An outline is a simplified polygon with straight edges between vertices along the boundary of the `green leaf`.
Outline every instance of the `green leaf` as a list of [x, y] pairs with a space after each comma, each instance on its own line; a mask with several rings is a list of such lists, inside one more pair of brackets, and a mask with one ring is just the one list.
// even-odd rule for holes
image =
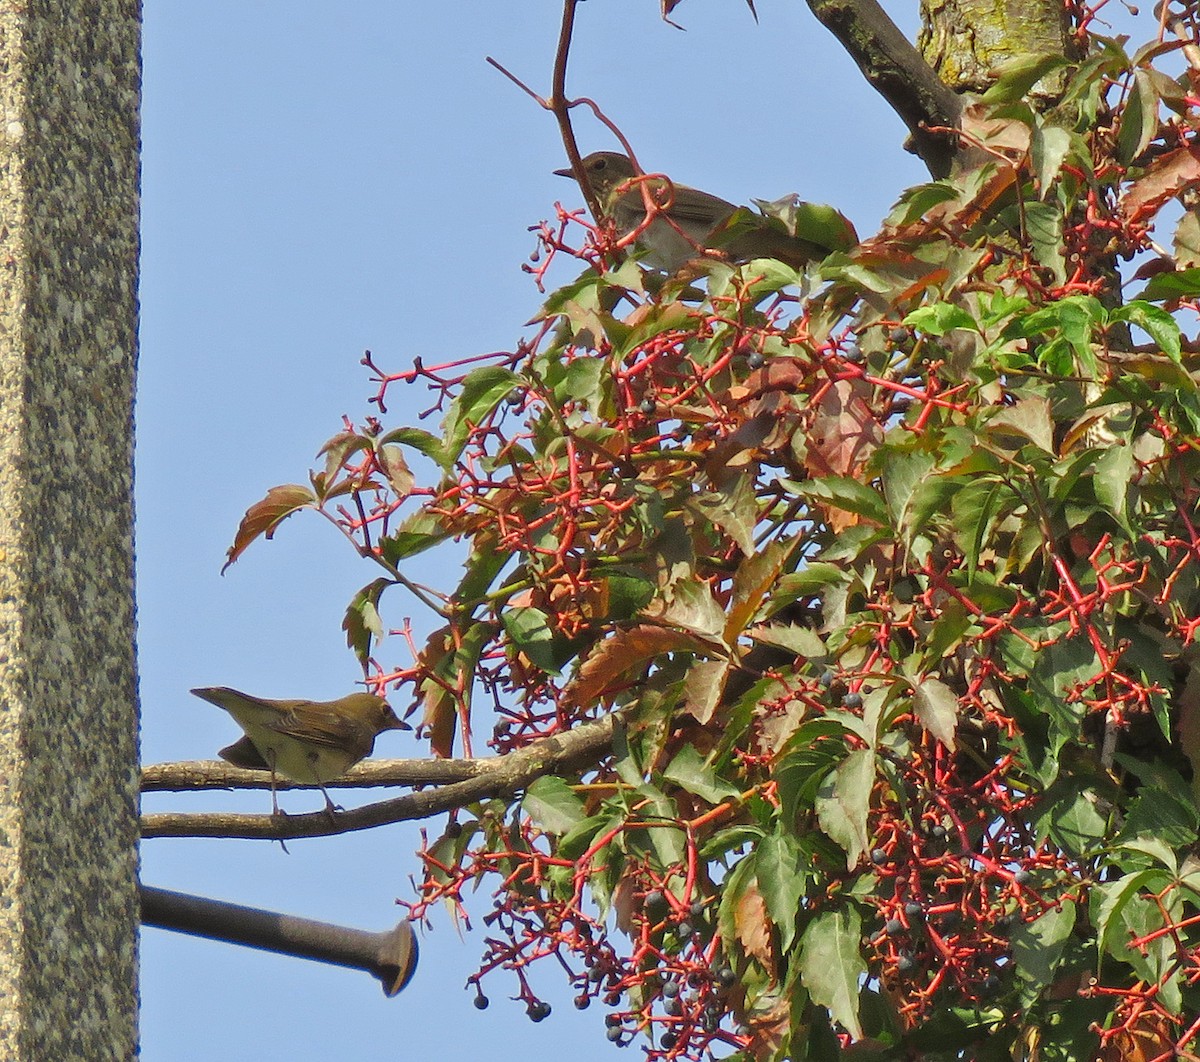
[[816, 1003], [827, 1008], [833, 1020], [841, 1024], [855, 1040], [861, 1038], [862, 1030], [858, 1013], [859, 985], [868, 973], [860, 952], [861, 918], [853, 909], [820, 912], [803, 932], [800, 959], [801, 980]]
[[384, 560], [393, 566], [405, 559], [448, 540], [452, 536], [445, 529], [441, 516], [422, 509], [416, 511], [404, 520], [393, 533], [380, 539], [378, 545]]
[[618, 571], [599, 575], [598, 580], [606, 595], [606, 618], [617, 620], [631, 619], [641, 611], [653, 598], [655, 590], [654, 583], [642, 575]]
[[614, 815], [610, 812], [583, 818], [559, 838], [556, 853], [560, 858], [576, 861], [592, 846], [597, 837], [618, 827], [625, 821], [624, 815]]
[[803, 723], [788, 741], [787, 750], [775, 771], [784, 822], [795, 823], [798, 812], [814, 807], [821, 784], [847, 755], [846, 740], [851, 732], [837, 720], [818, 718]]
[[[1181, 848], [1193, 844], [1197, 838], [1196, 808], [1187, 797], [1187, 788], [1176, 791], [1162, 791], [1148, 786], [1143, 788], [1128, 814], [1121, 835], [1139, 836], [1142, 841], [1152, 840], [1166, 850], [1174, 861], [1173, 847]], [[1126, 847], [1132, 847], [1132, 842], [1126, 842]]]
[[992, 528], [1003, 508], [1010, 507], [1020, 500], [1008, 483], [998, 478], [982, 477], [967, 482], [952, 499], [951, 512], [957, 539], [968, 563], [968, 576], [974, 576], [984, 544], [989, 540]]
[[566, 834], [585, 820], [584, 804], [563, 779], [552, 775], [546, 775], [534, 781], [528, 788], [522, 801], [522, 809], [542, 830], [553, 834]]
[[1158, 95], [1146, 70], [1136, 69], [1134, 73], [1132, 86], [1121, 115], [1116, 147], [1116, 154], [1119, 161], [1127, 165], [1143, 152], [1157, 134], [1158, 128]]
[[884, 501], [876, 491], [860, 481], [844, 477], [828, 477], [811, 480], [801, 485], [799, 489], [802, 494], [824, 501], [843, 511], [860, 515], [881, 525], [888, 525], [887, 512]]
[[915, 309], [905, 317], [903, 323], [909, 327], [933, 336], [941, 336], [954, 329], [966, 329], [978, 332], [978, 326], [974, 318], [959, 306], [946, 303], [935, 303]]
[[771, 596], [772, 603], [781, 607], [808, 595], [824, 591], [830, 586], [847, 582], [852, 578], [842, 565], [825, 562], [811, 562], [799, 571], [786, 574], [780, 577]]
[[932, 208], [942, 203], [954, 200], [959, 196], [957, 190], [948, 182], [931, 182], [908, 189], [902, 193], [886, 219], [890, 225], [901, 226], [906, 225], [922, 217]]
[[411, 427], [402, 427], [389, 431], [379, 439], [379, 445], [394, 444], [401, 444], [411, 446], [429, 458], [435, 461], [440, 461], [442, 450], [442, 441], [435, 435], [427, 431]]
[[1064, 901], [1060, 908], [1050, 908], [1034, 921], [1020, 924], [1011, 935], [1013, 957], [1021, 977], [1039, 989], [1049, 986], [1076, 921], [1076, 905], [1070, 901]]
[[920, 450], [883, 451], [883, 465], [880, 476], [892, 527], [902, 531], [910, 525], [909, 511], [914, 495], [933, 470], [935, 457], [930, 453]]
[[927, 731], [951, 753], [955, 750], [955, 739], [959, 705], [958, 698], [946, 684], [935, 678], [925, 678], [916, 685], [913, 696], [913, 706], [915, 713], [923, 728]]
[[868, 844], [867, 820], [870, 793], [874, 782], [876, 769], [875, 754], [871, 749], [860, 749], [850, 753], [838, 768], [833, 771], [821, 784], [815, 803], [819, 823], [823, 831], [847, 852], [847, 867], [852, 871]]
[[742, 897], [746, 891], [755, 881], [757, 854], [753, 850], [749, 855], [739, 861], [726, 878], [723, 884], [718, 912], [718, 927], [728, 955], [734, 964], [739, 964], [742, 959], [737, 931], [737, 913]]
[[1074, 854], [1085, 856], [1102, 843], [1107, 831], [1107, 818], [1097, 809], [1095, 793], [1076, 791], [1073, 779], [1063, 779], [1062, 784], [1054, 784], [1049, 792], [1055, 795], [1041, 807], [1035, 817], [1035, 824], [1040, 836], [1049, 835], [1055, 842]]
[[1145, 289], [1138, 295], [1138, 300], [1156, 300], [1194, 298], [1200, 295], [1200, 266], [1175, 271], [1159, 273], [1150, 278]]
[[[1127, 951], [1126, 932], [1122, 916], [1125, 908], [1142, 889], [1156, 890], [1164, 885], [1168, 879], [1164, 872], [1156, 869], [1147, 869], [1127, 874], [1117, 881], [1103, 883], [1094, 887], [1095, 895], [1101, 898], [1094, 915], [1097, 931], [1097, 950], [1102, 955], [1107, 952], [1123, 960]], [[1121, 933], [1115, 940], [1114, 950], [1114, 933]]]
[[740, 790], [716, 775], [715, 771], [692, 745], [685, 745], [663, 772], [663, 777], [715, 805], [740, 795]]
[[1023, 99], [1038, 81], [1067, 64], [1062, 54], [1025, 54], [1000, 64], [992, 73], [994, 79], [982, 98], [985, 103], [1006, 103]]
[[997, 436], [1002, 440], [1006, 437], [1016, 436], [1016, 449], [1027, 440], [1048, 453], [1054, 451], [1052, 414], [1049, 401], [1039, 395], [1019, 399], [1014, 405], [1003, 408], [986, 421], [986, 430], [989, 435]]
[[[1122, 849], [1133, 851], [1146, 855], [1158, 862], [1173, 874], [1178, 872], [1178, 861], [1174, 852], [1159, 836], [1143, 834], [1122, 840], [1121, 845]], [[1152, 794], [1155, 798], [1161, 794]]]
[[1127, 499], [1135, 465], [1132, 445], [1110, 445], [1100, 454], [1096, 462], [1092, 480], [1094, 490], [1097, 498], [1119, 521], [1124, 526], [1127, 520]]
[[658, 860], [660, 870], [665, 871], [678, 867], [684, 861], [686, 840], [683, 830], [675, 823], [678, 818], [678, 810], [674, 802], [655, 786], [644, 783], [637, 788], [637, 793], [645, 802], [640, 810], [641, 818], [648, 822], [668, 822], [672, 825], [654, 825], [643, 831], [634, 831], [642, 834], [648, 841]]
[[523, 653], [539, 668], [549, 674], [561, 675], [561, 669], [556, 658], [554, 642], [555, 637], [546, 614], [538, 608], [520, 606], [507, 609], [501, 615], [503, 625], [513, 645]]
[[347, 637], [347, 643], [360, 663], [365, 664], [370, 656], [373, 640], [381, 640], [384, 635], [384, 626], [378, 611], [378, 603], [384, 590], [396, 583], [392, 579], [378, 578], [357, 592], [347, 608], [342, 627]]
[[755, 627], [747, 630], [746, 634], [757, 643], [783, 648], [806, 660], [821, 659], [828, 655], [823, 641], [817, 632], [808, 627], [793, 625], [774, 624]]
[[951, 598], [942, 608], [941, 613], [933, 623], [920, 645], [920, 661], [918, 671], [923, 671], [936, 667], [961, 643], [963, 637], [975, 622], [962, 603]]
[[1063, 284], [1066, 278], [1066, 263], [1064, 253], [1062, 211], [1055, 205], [1042, 202], [1027, 202], [1024, 207], [1027, 232], [1032, 245], [1035, 259], [1042, 266], [1050, 270], [1056, 283]]
[[758, 883], [770, 916], [779, 930], [781, 947], [785, 952], [789, 950], [795, 938], [796, 920], [807, 885], [809, 860], [799, 840], [787, 831], [765, 835], [758, 843], [756, 850]]
[[444, 471], [450, 472], [458, 460], [473, 429], [485, 421], [508, 394], [523, 384], [521, 378], [504, 366], [484, 366], [469, 373], [463, 381], [459, 392], [452, 402], [442, 424], [443, 444], [438, 460]]
[[1034, 170], [1037, 177], [1039, 197], [1044, 200], [1061, 170], [1064, 161], [1071, 147], [1072, 137], [1068, 130], [1059, 126], [1042, 124], [1035, 128], [1031, 145], [1031, 153]]
[[1179, 324], [1171, 314], [1161, 308], [1143, 301], [1133, 301], [1112, 311], [1111, 320], [1128, 322], [1144, 330], [1173, 362], [1179, 363], [1181, 359], [1182, 342]]

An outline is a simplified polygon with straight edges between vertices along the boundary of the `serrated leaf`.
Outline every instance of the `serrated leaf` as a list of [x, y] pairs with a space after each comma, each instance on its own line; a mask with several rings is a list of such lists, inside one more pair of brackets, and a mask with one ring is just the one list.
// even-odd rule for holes
[[1127, 498], [1134, 471], [1134, 458], [1132, 446], [1118, 444], [1107, 447], [1097, 459], [1093, 475], [1093, 484], [1097, 499], [1124, 525], [1127, 518]]
[[415, 477], [409, 467], [399, 446], [391, 444], [379, 444], [375, 450], [376, 461], [397, 498], [405, 498], [410, 494], [415, 483]]
[[458, 460], [472, 431], [489, 417], [498, 405], [509, 393], [522, 385], [521, 378], [503, 366], [485, 366], [474, 370], [466, 376], [442, 423], [443, 445], [438, 460], [443, 469], [448, 473]]
[[828, 503], [837, 508], [849, 513], [855, 513], [883, 526], [888, 524], [887, 510], [883, 498], [872, 488], [857, 480], [845, 477], [828, 477], [808, 481], [799, 487], [801, 493]]
[[435, 435], [425, 430], [411, 427], [401, 427], [388, 432], [379, 439], [380, 445], [399, 444], [411, 446], [427, 457], [435, 461], [439, 461], [442, 450], [442, 441]]
[[585, 820], [584, 804], [563, 779], [552, 775], [547, 775], [535, 780], [528, 788], [522, 800], [522, 809], [545, 832], [559, 835], [566, 834]]
[[1158, 133], [1158, 95], [1151, 79], [1145, 70], [1137, 68], [1134, 72], [1133, 82], [1122, 113], [1117, 139], [1116, 154], [1119, 161], [1127, 165], [1141, 154]]
[[516, 606], [505, 610], [501, 617], [503, 625], [513, 645], [523, 653], [535, 665], [546, 673], [557, 675], [562, 672], [555, 658], [553, 631], [546, 613], [534, 607]]
[[413, 513], [400, 524], [395, 531], [379, 540], [378, 545], [383, 559], [389, 564], [398, 565], [400, 561], [448, 540], [452, 535], [447, 531], [440, 515], [421, 509]]
[[852, 871], [868, 844], [867, 822], [870, 794], [875, 778], [875, 753], [870, 749], [860, 749], [850, 753], [840, 765], [824, 779], [818, 791], [815, 805], [821, 829], [847, 853], [847, 867]]
[[786, 953], [791, 947], [796, 935], [796, 922], [801, 900], [806, 891], [808, 861], [799, 841], [789, 833], [773, 833], [765, 836], [756, 844], [757, 874], [760, 889], [770, 916], [779, 932], [782, 950]]
[[227, 552], [227, 559], [221, 570], [222, 574], [239, 558], [253, 541], [261, 535], [270, 540], [283, 520], [301, 509], [315, 507], [317, 500], [313, 491], [307, 487], [290, 484], [270, 488], [264, 498], [249, 507], [241, 520], [232, 545]]
[[370, 446], [370, 440], [354, 431], [343, 431], [328, 440], [319, 450], [317, 455], [326, 457], [325, 474], [327, 480], [340, 470], [353, 454]]
[[1065, 283], [1066, 265], [1063, 240], [1063, 215], [1057, 205], [1041, 202], [1026, 202], [1024, 211], [1027, 230], [1036, 261], [1050, 271], [1058, 284]]
[[659, 823], [643, 832], [657, 857], [660, 870], [667, 871], [677, 867], [685, 861], [686, 839], [684, 832], [676, 823], [678, 812], [675, 802], [654, 785], [643, 782], [637, 789], [637, 795], [643, 802], [639, 813], [644, 820]]
[[959, 702], [952, 690], [937, 678], [925, 678], [916, 685], [913, 695], [913, 705], [915, 713], [923, 728], [927, 731], [949, 751], [954, 753], [956, 745], [956, 728], [959, 709]]
[[1071, 148], [1071, 133], [1066, 129], [1059, 126], [1042, 124], [1035, 128], [1031, 145], [1031, 157], [1038, 184], [1039, 197], [1044, 200], [1061, 170], [1064, 161]]
[[959, 306], [945, 303], [936, 303], [920, 307], [907, 314], [903, 322], [907, 326], [932, 336], [941, 336], [954, 329], [978, 330], [978, 325], [972, 316]]
[[1145, 289], [1137, 295], [1139, 300], [1157, 300], [1194, 298], [1200, 295], [1200, 266], [1173, 271], [1159, 273], [1150, 278]]
[[780, 573], [788, 562], [794, 549], [794, 543], [775, 539], [760, 552], [746, 556], [739, 564], [734, 577], [733, 591], [728, 614], [723, 627], [723, 636], [726, 643], [732, 645], [758, 613], [766, 597], [779, 583]]
[[901, 531], [907, 531], [912, 525], [910, 510], [915, 497], [923, 482], [932, 474], [935, 457], [930, 453], [919, 450], [907, 451], [895, 451], [886, 454], [880, 477], [892, 526]]
[[384, 626], [378, 610], [379, 600], [384, 590], [395, 584], [394, 579], [380, 578], [373, 581], [357, 593], [349, 605], [341, 627], [346, 633], [348, 645], [361, 663], [365, 664], [370, 656], [373, 640], [381, 640], [384, 635]]
[[1004, 436], [1017, 436], [1021, 441], [1018, 446], [1026, 439], [1048, 453], [1054, 453], [1052, 414], [1049, 401], [1039, 396], [1022, 398], [1014, 405], [1001, 410], [987, 421], [986, 429], [989, 434]]
[[1160, 350], [1176, 363], [1180, 362], [1182, 347], [1181, 331], [1178, 323], [1171, 314], [1161, 308], [1142, 301], [1133, 301], [1112, 311], [1111, 319], [1117, 321], [1126, 321], [1142, 329], [1158, 344]]
[[986, 103], [1001, 103], [1017, 101], [1025, 97], [1038, 81], [1067, 64], [1062, 54], [1024, 54], [1000, 64], [992, 73], [994, 79], [982, 98]]
[[[1150, 869], [1130, 873], [1115, 882], [1104, 883], [1096, 887], [1101, 899], [1096, 915], [1097, 939], [1097, 950], [1102, 956], [1106, 951], [1112, 953], [1110, 943], [1113, 933], [1124, 928], [1121, 917], [1124, 907], [1144, 888], [1154, 888], [1164, 876], [1161, 871]], [[1125, 940], [1121, 939], [1121, 948], [1116, 952], [1117, 958], [1123, 958]]]
[[796, 625], [768, 624], [751, 628], [745, 633], [756, 642], [784, 649], [807, 660], [825, 657], [827, 653], [826, 647], [819, 634], [810, 628]]
[[708, 764], [693, 746], [685, 745], [663, 772], [663, 778], [674, 782], [682, 788], [701, 797], [714, 805], [739, 796], [739, 790], [717, 775], [712, 765]]
[[1076, 905], [1070, 901], [1064, 901], [1059, 908], [1050, 908], [1032, 922], [1020, 924], [1011, 935], [1013, 957], [1020, 975], [1027, 981], [1039, 988], [1047, 987], [1052, 983], [1057, 966], [1076, 922]]
[[860, 952], [861, 918], [853, 909], [820, 912], [803, 932], [800, 956], [801, 979], [815, 1003], [827, 1008], [831, 1017], [848, 1031], [853, 1039], [861, 1039], [863, 1034], [858, 1012], [859, 986], [868, 973]]
[[1121, 841], [1121, 847], [1147, 855], [1158, 862], [1173, 874], [1178, 871], [1178, 862], [1174, 851], [1158, 837], [1144, 835]]

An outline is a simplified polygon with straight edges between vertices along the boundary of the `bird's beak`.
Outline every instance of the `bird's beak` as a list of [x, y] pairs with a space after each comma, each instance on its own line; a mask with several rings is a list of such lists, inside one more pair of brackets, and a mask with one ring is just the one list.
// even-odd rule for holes
[[556, 175], [573, 179], [575, 175], [572, 169], [568, 168], [553, 170], [554, 175]]
[[389, 708], [383, 726], [383, 730], [412, 730], [411, 725], [397, 717], [393, 711]]

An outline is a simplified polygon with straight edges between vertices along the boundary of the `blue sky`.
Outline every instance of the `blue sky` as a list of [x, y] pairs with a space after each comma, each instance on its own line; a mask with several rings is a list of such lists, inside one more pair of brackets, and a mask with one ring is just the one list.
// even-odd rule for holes
[[[230, 685], [266, 696], [334, 697], [350, 691], [360, 674], [339, 627], [352, 592], [374, 577], [322, 519], [298, 516], [220, 577], [221, 562], [243, 510], [273, 484], [303, 480], [319, 446], [339, 429], [342, 414], [361, 419], [373, 388], [358, 361], [366, 347], [392, 369], [511, 347], [541, 300], [520, 267], [535, 244], [528, 227], [551, 215], [555, 199], [578, 206], [575, 187], [550, 173], [565, 163], [553, 120], [483, 61], [490, 53], [541, 92], [547, 91], [561, 4], [544, 0], [477, 4], [317, 3], [306, 0], [145, 0], [144, 207], [138, 474], [139, 628], [145, 762], [207, 758], [238, 735], [227, 716], [186, 693], [193, 685]], [[837, 205], [868, 235], [902, 189], [925, 175], [901, 146], [905, 131], [807, 9], [791, 0], [758, 0], [759, 25], [739, 0], [688, 0], [675, 11], [686, 33], [661, 23], [654, 0], [593, 0], [580, 6], [570, 91], [595, 98], [630, 137], [644, 165], [739, 202], [791, 193]], [[151, 1062], [477, 1058], [506, 1062], [569, 1049], [574, 1062], [622, 1057], [603, 1038], [603, 1007], [577, 1014], [555, 966], [534, 971], [533, 981], [555, 1007], [551, 1019], [534, 1026], [510, 997], [516, 983], [501, 972], [485, 985], [493, 1006], [478, 1013], [462, 986], [482, 948], [479, 930], [463, 936], [441, 915], [422, 940], [422, 963], [409, 989], [392, 1001], [365, 975], [147, 929], [143, 939], [143, 1056]], [[150, 840], [142, 847], [145, 882], [369, 929], [387, 928], [401, 916], [394, 898], [411, 898], [416, 826], [396, 826], [366, 834], [277, 845], [244, 841]], [[257, 793], [147, 798], [146, 808], [269, 810], [268, 795]], [[411, 734], [386, 734], [376, 748], [385, 757], [424, 754]], [[585, 150], [616, 146], [582, 118], [578, 132]], [[398, 401], [389, 423], [411, 422], [426, 395], [414, 391], [407, 409]], [[396, 599], [385, 617], [393, 627], [418, 611]], [[317, 808], [320, 794], [285, 794], [285, 807]], [[382, 652], [384, 662], [404, 662], [399, 641]], [[450, 568], [421, 578], [452, 586]], [[913, 30], [916, 3], [895, 12]]]

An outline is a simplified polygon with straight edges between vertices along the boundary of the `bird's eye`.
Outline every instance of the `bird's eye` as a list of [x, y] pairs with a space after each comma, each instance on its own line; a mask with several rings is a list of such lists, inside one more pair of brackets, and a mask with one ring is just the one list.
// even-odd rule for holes
[[606, 159], [598, 159], [594, 164], [593, 168], [598, 171], [604, 169], [606, 165]]

